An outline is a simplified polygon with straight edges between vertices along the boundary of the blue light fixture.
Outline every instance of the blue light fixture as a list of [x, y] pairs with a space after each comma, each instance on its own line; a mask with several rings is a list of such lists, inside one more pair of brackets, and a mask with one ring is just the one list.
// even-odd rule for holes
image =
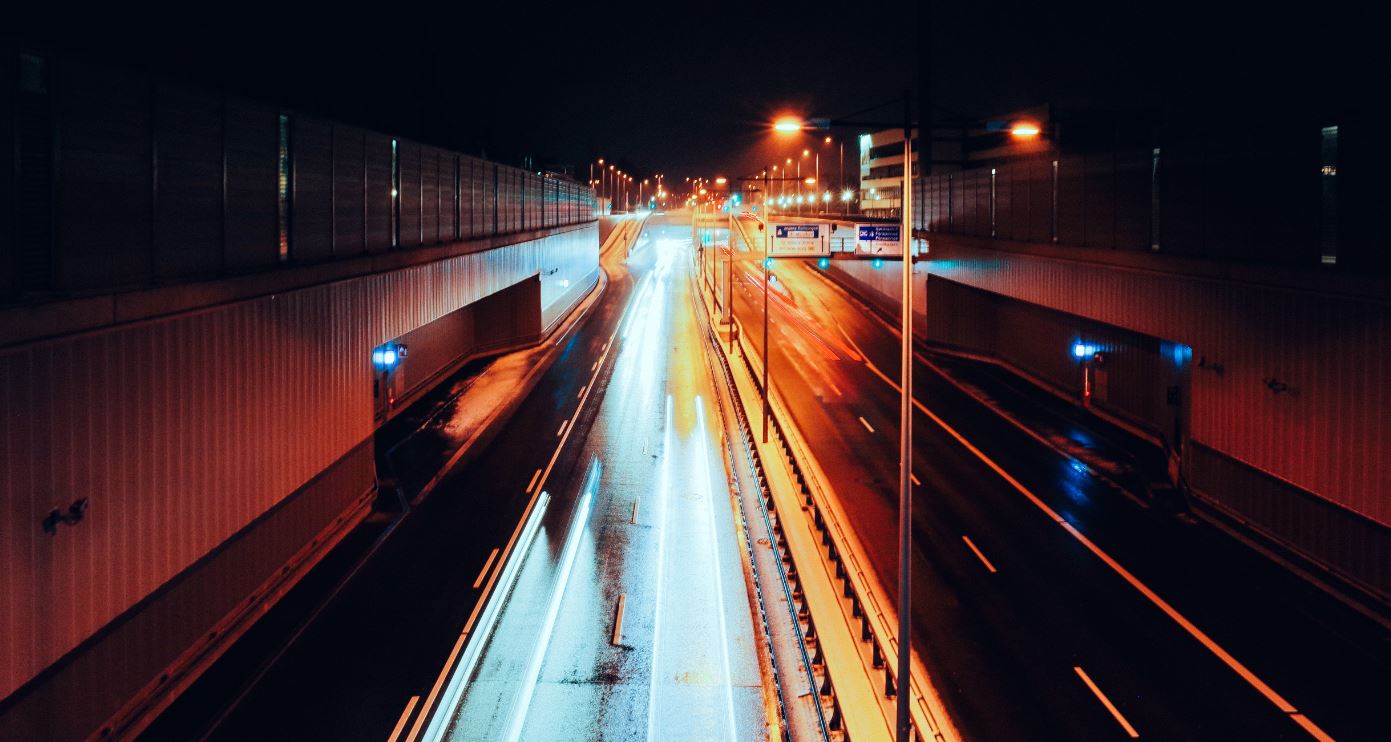
[[817, 261], [818, 267], [822, 269], [827, 269], [830, 264], [829, 258], [823, 257]]
[[378, 368], [384, 370], [388, 370], [394, 367], [404, 355], [402, 348], [393, 343], [388, 343], [374, 349], [371, 356], [372, 362]]
[[879, 258], [875, 258], [872, 262], [872, 268], [877, 269], [881, 268], [883, 265], [883, 260]]
[[1092, 345], [1079, 342], [1074, 344], [1072, 351], [1075, 358], [1082, 359], [1093, 355], [1097, 352], [1097, 348]]

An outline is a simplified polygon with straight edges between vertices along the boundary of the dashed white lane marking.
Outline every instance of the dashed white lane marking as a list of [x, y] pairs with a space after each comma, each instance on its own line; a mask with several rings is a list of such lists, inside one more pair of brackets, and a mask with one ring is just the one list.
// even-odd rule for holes
[[910, 472], [910, 479], [913, 484], [917, 486], [921, 486], [921, 482], [916, 476], [916, 475]]
[[564, 432], [569, 422], [568, 418], [567, 420], [563, 421], [561, 425], [556, 434], [556, 436], [561, 436]]
[[531, 479], [525, 491], [527, 494], [531, 493], [542, 473], [542, 469], [538, 468]]
[[406, 706], [398, 720], [389, 737], [387, 742], [396, 742], [400, 735], [404, 727], [420, 698], [417, 694], [410, 697]]
[[1074, 670], [1090, 690], [1100, 701], [1123, 728], [1131, 739], [1138, 738], [1139, 734], [1109, 699], [1098, 687], [1080, 666], [1074, 666]]
[[965, 543], [986, 567], [992, 573], [997, 573], [996, 569], [980, 550], [971, 540], [968, 536], [963, 535], [962, 538]]
[[863, 416], [859, 416], [859, 420], [864, 427], [871, 433], [875, 433], [875, 430], [872, 426]]
[[490, 554], [478, 576], [473, 584], [473, 589], [478, 589], [483, 583], [499, 553], [499, 548], [494, 548]]

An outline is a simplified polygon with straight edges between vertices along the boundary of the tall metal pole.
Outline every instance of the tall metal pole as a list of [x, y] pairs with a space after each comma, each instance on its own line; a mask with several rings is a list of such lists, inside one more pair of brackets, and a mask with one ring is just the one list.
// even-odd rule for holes
[[[771, 237], [769, 231], [773, 228], [770, 222], [765, 221], [765, 225], [763, 237], [764, 256], [763, 260], [764, 296], [763, 329], [763, 347], [764, 351], [762, 395], [763, 403], [762, 441], [767, 444], [770, 411], [769, 406], [769, 371], [771, 359], [771, 351], [768, 338], [769, 330], [769, 248]], [[768, 176], [765, 175], [765, 189], [768, 182]]]
[[910, 578], [911, 532], [912, 394], [912, 264], [912, 127], [910, 90], [904, 93], [902, 217], [901, 242], [903, 248], [902, 267], [902, 316], [900, 440], [899, 565], [899, 612], [896, 700], [898, 742], [910, 742], [912, 733], [910, 717], [911, 613]]

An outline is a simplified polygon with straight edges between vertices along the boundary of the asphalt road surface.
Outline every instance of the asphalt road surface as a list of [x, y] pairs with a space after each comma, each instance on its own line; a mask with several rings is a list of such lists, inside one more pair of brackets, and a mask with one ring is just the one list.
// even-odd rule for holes
[[[1337, 739], [1385, 739], [1384, 699], [1391, 698], [1391, 651], [1386, 630], [1209, 526], [1150, 511], [1115, 488], [1085, 464], [1038, 442], [946, 382], [920, 356], [915, 364], [913, 559], [913, 640], [958, 727], [968, 738], [987, 740], [1125, 739], [1304, 740], [1326, 733]], [[844, 504], [877, 572], [896, 597], [899, 392], [899, 340], [895, 330], [805, 261], [779, 260], [773, 265], [769, 299], [772, 385], [784, 399]], [[735, 251], [734, 308], [746, 337], [762, 355], [763, 280], [759, 253]]]

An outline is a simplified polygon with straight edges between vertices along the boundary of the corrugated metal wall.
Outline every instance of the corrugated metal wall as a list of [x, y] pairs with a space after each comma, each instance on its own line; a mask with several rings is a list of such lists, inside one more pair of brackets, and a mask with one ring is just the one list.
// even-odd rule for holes
[[[0, 482], [0, 595], [0, 696], [4, 696], [366, 439], [372, 432], [370, 349], [527, 277], [542, 276], [540, 311], [549, 312], [581, 282], [592, 277], [598, 261], [597, 227], [589, 225], [549, 237], [380, 274], [278, 294], [153, 321], [0, 351], [0, 409], [0, 469], [8, 473]], [[92, 500], [85, 522], [50, 537], [39, 528], [45, 514], [82, 496]]]
[[1391, 352], [1391, 309], [1384, 303], [1248, 284], [1134, 270], [954, 244], [949, 237], [934, 238], [931, 274], [985, 290], [1193, 347], [1194, 369], [1192, 380], [1192, 440], [1308, 490], [1381, 523], [1391, 525]]

